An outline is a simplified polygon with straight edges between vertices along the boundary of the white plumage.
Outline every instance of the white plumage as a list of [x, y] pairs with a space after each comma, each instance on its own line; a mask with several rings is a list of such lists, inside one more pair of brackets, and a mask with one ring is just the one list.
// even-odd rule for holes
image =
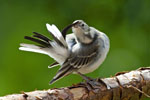
[[[49, 41], [49, 44], [53, 47], [47, 47], [43, 48], [35, 45], [34, 44], [30, 44], [22, 43], [19, 45], [22, 46], [18, 49], [20, 50], [33, 52], [45, 54], [51, 57], [56, 60], [59, 64], [62, 64], [69, 55], [68, 49], [60, 46], [59, 44], [58, 46], [58, 43], [54, 41]], [[50, 34], [52, 34], [59, 40], [61, 40], [59, 41], [65, 45], [63, 46], [67, 46], [67, 44], [63, 37], [62, 38], [62, 34], [61, 33], [55, 25], [52, 25], [46, 24], [48, 31], [52, 33]]]
[[[109, 39], [106, 34], [103, 33], [92, 27], [89, 27], [85, 22], [81, 20], [78, 20], [72, 23], [68, 28], [67, 26], [65, 31], [61, 33], [58, 28], [54, 25], [52, 25], [46, 24], [48, 30], [51, 34], [54, 39], [53, 41], [46, 37], [38, 33], [34, 33], [33, 37], [29, 37], [27, 36], [24, 38], [38, 43], [41, 45], [26, 44], [24, 43], [20, 44], [21, 46], [19, 49], [21, 50], [35, 52], [45, 54], [51, 57], [57, 61], [53, 64], [48, 67], [50, 68], [54, 67], [59, 64], [61, 65], [61, 66], [56, 75], [52, 80], [50, 83], [51, 84], [55, 82], [63, 77], [72, 73], [76, 73], [80, 72], [81, 74], [85, 74], [91, 72], [92, 72], [100, 66], [105, 59], [109, 50]], [[71, 26], [72, 28], [73, 33], [65, 36], [64, 32], [70, 28]]]

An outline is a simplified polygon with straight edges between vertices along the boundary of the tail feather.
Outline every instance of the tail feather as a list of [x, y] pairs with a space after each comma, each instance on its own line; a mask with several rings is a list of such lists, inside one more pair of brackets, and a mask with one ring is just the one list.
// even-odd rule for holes
[[60, 71], [61, 70], [58, 71], [56, 75], [50, 82], [50, 84], [52, 84], [65, 76], [69, 75], [71, 72], [71, 68], [74, 68], [72, 67], [65, 67], [65, 69]]
[[32, 36], [40, 39], [44, 41], [49, 43], [49, 41], [51, 41], [49, 38], [43, 35], [36, 32], [32, 32], [35, 34]]
[[[23, 37], [26, 39], [37, 43], [41, 45], [25, 44], [26, 43], [19, 44], [22, 46], [19, 49], [21, 50], [33, 52], [45, 54], [51, 57], [57, 61], [60, 65], [63, 64], [63, 63], [67, 58], [69, 55], [68, 47], [66, 42], [61, 33], [55, 25], [52, 25], [46, 24], [48, 30], [52, 36], [54, 40], [54, 41], [51, 40], [47, 37], [39, 33], [35, 32], [32, 33], [34, 33], [33, 37], [27, 36]], [[53, 67], [52, 65], [51, 67]]]
[[52, 25], [46, 24], [46, 26], [48, 30], [51, 34], [53, 38], [54, 38], [56, 42], [60, 44], [62, 46], [67, 47], [67, 44], [61, 33], [55, 25]]
[[29, 44], [21, 43], [20, 45], [22, 46], [18, 49], [20, 50], [33, 52], [45, 54], [51, 57], [55, 60], [60, 64], [62, 64], [68, 56], [69, 55], [68, 50], [59, 46], [54, 48], [52, 47], [43, 47], [31, 44]]
[[48, 66], [48, 68], [52, 68], [59, 65], [59, 63], [57, 62], [55, 62], [53, 63]]
[[31, 37], [27, 36], [24, 37], [24, 38], [31, 41], [38, 43], [43, 46], [46, 47], [50, 46], [50, 44], [41, 40]]
[[32, 44], [28, 44], [22, 43], [19, 45], [22, 47], [19, 47], [19, 50], [27, 51], [39, 53], [48, 55], [48, 52], [47, 52], [41, 49], [43, 48], [40, 47]]
[[31, 48], [35, 49], [39, 49], [42, 48], [33, 44], [20, 43], [20, 46], [23, 47]]

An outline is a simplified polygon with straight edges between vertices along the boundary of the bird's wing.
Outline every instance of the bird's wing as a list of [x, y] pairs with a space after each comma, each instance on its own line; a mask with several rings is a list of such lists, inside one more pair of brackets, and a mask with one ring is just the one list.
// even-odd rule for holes
[[[79, 69], [80, 69], [80, 68], [85, 66], [89, 64], [90, 64], [90, 62], [94, 60], [94, 57], [95, 59], [97, 54], [98, 48], [98, 46], [96, 46], [92, 48], [90, 46], [89, 50], [82, 51], [77, 53], [77, 54], [70, 55], [66, 61], [64, 62], [62, 66], [58, 71], [55, 77], [54, 77], [50, 83], [51, 84], [65, 76], [71, 73], [73, 73], [71, 72]], [[82, 53], [83, 52], [85, 53]]]
[[65, 40], [62, 34], [55, 25], [52, 25], [46, 24], [46, 26], [48, 30], [57, 43], [59, 43], [59, 45], [66, 47], [67, 47], [66, 41]]
[[74, 33], [72, 33], [67, 35], [66, 36], [66, 40], [69, 50], [71, 50], [73, 46], [77, 43], [76, 39], [76, 35], [75, 37]]
[[52, 68], [57, 66], [60, 65], [58, 62], [55, 62], [51, 64], [47, 67], [49, 68]]
[[25, 36], [24, 38], [31, 41], [38, 43], [38, 45], [28, 44], [22, 43], [24, 44], [19, 44], [22, 46], [19, 49], [21, 50], [35, 52], [44, 54], [48, 55], [53, 58], [59, 63], [62, 64], [66, 59], [67, 57], [68, 59], [69, 53], [67, 47], [68, 49], [68, 47], [66, 42], [63, 37], [61, 33], [55, 25], [52, 25], [46, 24], [47, 26], [47, 28], [54, 40], [51, 40], [47, 37], [43, 35], [36, 32], [32, 32], [35, 34], [31, 37], [32, 36]]
[[50, 43], [51, 41], [49, 38], [39, 33], [35, 32], [32, 33], [34, 33], [33, 37], [27, 36], [24, 37], [25, 39], [38, 43], [38, 45], [31, 44], [21, 43], [20, 46], [22, 46], [18, 48], [21, 50], [27, 51], [40, 53], [48, 55], [48, 53], [45, 48], [51, 48], [52, 47]]

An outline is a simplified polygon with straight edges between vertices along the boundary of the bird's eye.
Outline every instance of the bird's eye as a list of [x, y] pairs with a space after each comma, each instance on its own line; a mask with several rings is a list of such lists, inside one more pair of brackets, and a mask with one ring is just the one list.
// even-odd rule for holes
[[83, 26], [84, 26], [84, 24], [80, 25]]

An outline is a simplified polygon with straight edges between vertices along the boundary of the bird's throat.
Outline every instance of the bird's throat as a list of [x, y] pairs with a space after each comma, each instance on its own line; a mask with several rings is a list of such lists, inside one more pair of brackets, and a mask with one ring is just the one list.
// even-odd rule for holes
[[74, 35], [75, 33], [76, 39], [79, 43], [82, 43], [87, 44], [93, 41], [92, 40], [86, 33], [85, 35], [85, 33], [82, 29], [78, 28], [74, 28], [73, 31]]

